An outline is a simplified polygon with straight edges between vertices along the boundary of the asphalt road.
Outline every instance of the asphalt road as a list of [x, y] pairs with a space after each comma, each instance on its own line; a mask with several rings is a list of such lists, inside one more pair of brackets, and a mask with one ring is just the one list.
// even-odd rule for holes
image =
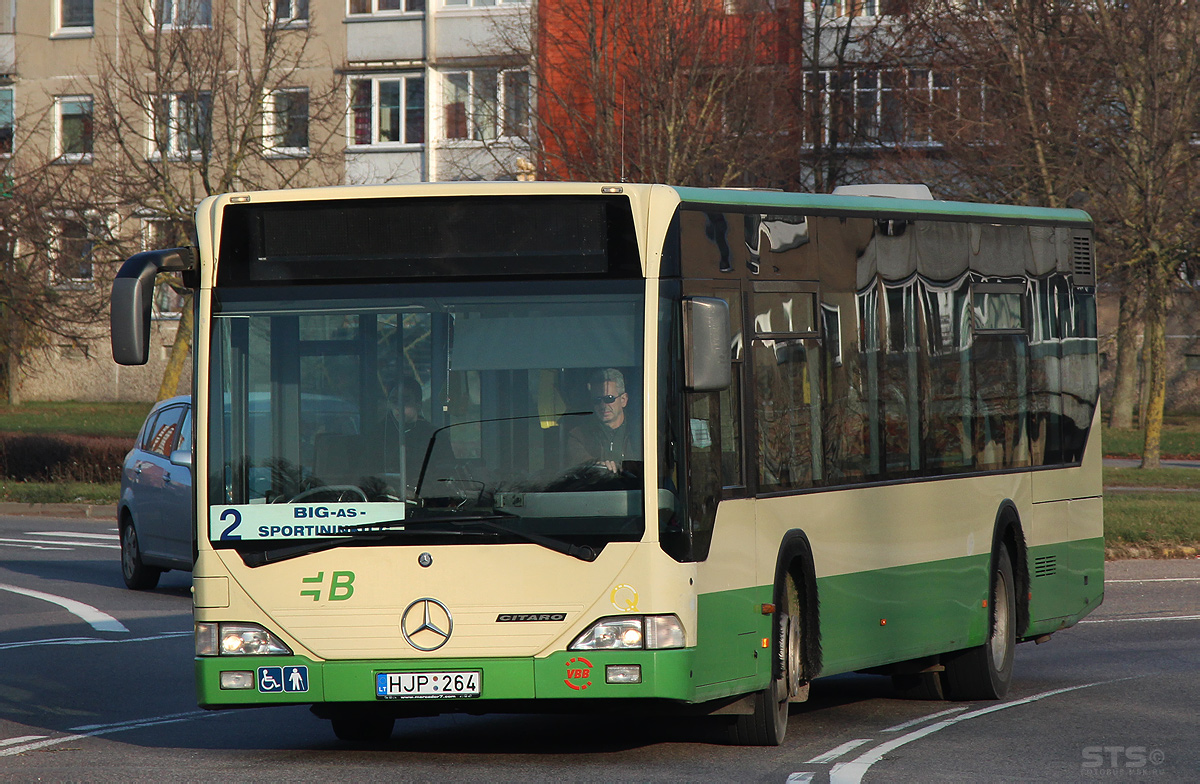
[[154, 591], [136, 594], [122, 587], [114, 525], [107, 521], [0, 517], [0, 780], [340, 780], [823, 781], [1107, 780], [1152, 777], [1155, 781], [1200, 779], [1200, 723], [1195, 706], [1200, 703], [1200, 560], [1110, 563], [1105, 604], [1083, 623], [1040, 646], [1019, 646], [1013, 691], [999, 703], [938, 703], [896, 699], [886, 678], [854, 675], [816, 682], [810, 702], [793, 707], [787, 740], [779, 749], [724, 746], [722, 729], [712, 720], [666, 720], [649, 717], [457, 716], [399, 722], [390, 743], [358, 748], [336, 741], [327, 724], [300, 707], [212, 713], [197, 709], [193, 693], [189, 575], [171, 571]]

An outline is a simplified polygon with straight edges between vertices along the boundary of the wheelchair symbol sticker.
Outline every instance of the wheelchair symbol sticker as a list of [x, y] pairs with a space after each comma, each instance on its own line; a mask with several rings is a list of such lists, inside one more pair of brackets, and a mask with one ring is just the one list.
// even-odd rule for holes
[[268, 667], [259, 667], [257, 672], [258, 676], [258, 690], [263, 693], [276, 693], [284, 691], [283, 667], [270, 666]]
[[293, 666], [284, 667], [278, 666], [271, 666], [259, 667], [257, 671], [258, 689], [261, 693], [307, 692], [309, 688], [309, 674], [307, 666]]

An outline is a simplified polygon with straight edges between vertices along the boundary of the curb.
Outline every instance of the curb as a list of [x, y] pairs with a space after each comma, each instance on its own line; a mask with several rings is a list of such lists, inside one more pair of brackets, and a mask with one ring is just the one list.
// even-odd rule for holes
[[1105, 546], [1105, 561], [1136, 559], [1145, 560], [1154, 559], [1158, 560], [1167, 559], [1193, 559], [1200, 558], [1200, 543], [1190, 544], [1146, 544], [1142, 545], [1126, 544], [1115, 546]]
[[77, 519], [82, 518], [109, 521], [116, 521], [116, 504], [67, 503], [38, 503], [0, 502], [0, 515], [13, 516], [29, 516], [70, 518]]

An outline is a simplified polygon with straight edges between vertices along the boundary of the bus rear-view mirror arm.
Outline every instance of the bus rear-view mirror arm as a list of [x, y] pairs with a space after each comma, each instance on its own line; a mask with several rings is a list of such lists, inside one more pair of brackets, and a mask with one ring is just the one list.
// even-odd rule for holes
[[198, 254], [195, 248], [187, 247], [138, 253], [126, 260], [113, 281], [110, 316], [112, 353], [115, 361], [123, 365], [144, 365], [148, 361], [151, 314], [155, 277], [160, 272], [176, 272], [191, 273], [197, 269]]
[[685, 385], [688, 391], [704, 392], [725, 390], [731, 385], [731, 330], [728, 304], [722, 299], [713, 297], [688, 297], [683, 300], [683, 317], [685, 352]]

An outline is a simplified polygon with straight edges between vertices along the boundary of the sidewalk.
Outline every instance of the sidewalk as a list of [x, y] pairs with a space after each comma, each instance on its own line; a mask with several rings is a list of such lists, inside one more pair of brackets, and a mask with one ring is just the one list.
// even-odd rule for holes
[[39, 503], [0, 502], [0, 516], [33, 516], [78, 519], [92, 519], [116, 522], [116, 504], [62, 503], [45, 504]]

